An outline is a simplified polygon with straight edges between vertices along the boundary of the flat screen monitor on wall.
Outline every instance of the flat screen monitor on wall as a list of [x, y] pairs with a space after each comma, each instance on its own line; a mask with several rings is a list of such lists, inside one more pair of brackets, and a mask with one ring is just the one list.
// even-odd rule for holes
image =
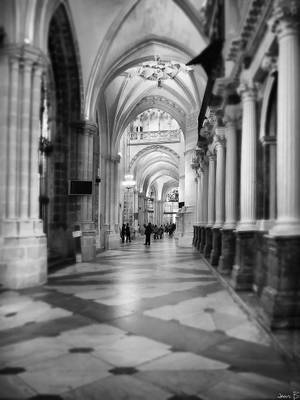
[[68, 193], [70, 195], [91, 195], [92, 193], [92, 181], [73, 180], [69, 180], [69, 184]]

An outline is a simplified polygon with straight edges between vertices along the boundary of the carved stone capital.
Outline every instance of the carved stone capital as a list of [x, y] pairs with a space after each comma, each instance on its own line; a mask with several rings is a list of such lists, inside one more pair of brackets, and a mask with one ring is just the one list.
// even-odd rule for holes
[[278, 67], [277, 63], [278, 59], [278, 57], [277, 56], [266, 53], [262, 60], [261, 67], [262, 70], [272, 74], [277, 71]]
[[7, 45], [2, 47], [1, 50], [2, 54], [6, 54], [9, 58], [11, 62], [18, 62], [21, 67], [25, 67], [27, 65], [31, 67], [40, 68], [45, 69], [48, 64], [49, 64], [49, 60], [47, 56], [39, 49], [29, 44], [23, 43], [21, 44]]
[[240, 105], [236, 106], [226, 106], [225, 108], [224, 119], [224, 123], [226, 127], [227, 128], [232, 126], [237, 128], [241, 125], [242, 117], [242, 109]]
[[256, 100], [257, 92], [258, 87], [257, 87], [256, 83], [251, 83], [244, 81], [242, 81], [237, 89], [238, 93], [241, 95], [243, 100], [251, 100], [255, 101]]
[[210, 162], [215, 162], [216, 160], [216, 155], [213, 149], [211, 147], [207, 152], [207, 156], [210, 164]]
[[94, 122], [90, 120], [83, 120], [81, 121], [77, 121], [72, 123], [72, 125], [76, 130], [78, 134], [88, 135], [92, 135], [96, 134], [97, 130], [97, 124]]
[[287, 34], [290, 34], [292, 30], [296, 33], [300, 28], [300, 4], [299, 0], [275, 0], [272, 17], [269, 22], [269, 25], [272, 31], [277, 34], [280, 39]]

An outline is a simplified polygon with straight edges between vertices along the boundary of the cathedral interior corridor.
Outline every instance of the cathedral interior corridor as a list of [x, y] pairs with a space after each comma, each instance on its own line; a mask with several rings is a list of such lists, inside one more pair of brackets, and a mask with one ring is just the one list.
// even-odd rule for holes
[[300, 390], [299, 365], [283, 357], [274, 344], [270, 336], [246, 313], [221, 284], [204, 261], [200, 260], [198, 254], [176, 247], [175, 239], [166, 238], [152, 242], [151, 247], [145, 247], [141, 241], [99, 254], [95, 262], [75, 264], [53, 273], [44, 287], [19, 291], [8, 291], [1, 293], [0, 376], [1, 399], [106, 399], [142, 399], [157, 400], [180, 399], [256, 399], [276, 399], [279, 393], [288, 393]]
[[300, 399], [300, 0], [0, 0], [0, 399], [165, 400], [225, 400]]

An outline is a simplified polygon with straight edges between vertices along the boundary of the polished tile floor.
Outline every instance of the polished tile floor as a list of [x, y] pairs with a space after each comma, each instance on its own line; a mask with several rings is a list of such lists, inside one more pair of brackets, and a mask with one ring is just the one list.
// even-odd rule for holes
[[67, 267], [50, 275], [47, 286], [28, 290], [0, 292], [0, 399], [15, 399], [150, 400], [209, 400], [252, 400], [286, 398], [300, 398], [300, 370], [295, 363], [278, 353], [267, 333], [248, 317], [197, 254], [190, 249], [180, 249], [176, 247], [175, 240], [167, 238], [154, 242], [148, 248], [140, 241], [124, 245], [121, 249], [102, 253], [94, 263], [81, 263]]

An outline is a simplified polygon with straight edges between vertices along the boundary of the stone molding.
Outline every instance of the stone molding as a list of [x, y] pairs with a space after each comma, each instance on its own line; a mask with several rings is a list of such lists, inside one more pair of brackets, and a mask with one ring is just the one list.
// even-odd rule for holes
[[17, 61], [23, 65], [29, 64], [36, 68], [40, 67], [41, 68], [46, 68], [50, 64], [50, 60], [40, 49], [33, 46], [29, 44], [24, 43], [20, 44], [12, 44], [1, 47], [1, 53], [8, 56], [11, 61]]
[[265, 18], [271, 10], [273, 0], [260, 1], [254, 0], [250, 0], [248, 8], [244, 18], [241, 25], [240, 33], [235, 36], [231, 41], [227, 48], [225, 56], [226, 60], [238, 61], [241, 55], [246, 49], [250, 49], [257, 40], [262, 34], [262, 32], [265, 28]]
[[161, 102], [165, 103], [169, 106], [176, 109], [176, 111], [183, 115], [185, 115], [185, 114], [184, 110], [179, 107], [176, 103], [162, 96], [147, 96], [145, 97], [137, 103], [136, 108], [144, 103], [149, 103], [151, 106], [151, 103], [154, 107], [157, 102]]
[[78, 134], [89, 135], [95, 135], [97, 132], [98, 127], [96, 123], [90, 120], [84, 120], [80, 121], [77, 121], [72, 123], [72, 125], [76, 130]]

